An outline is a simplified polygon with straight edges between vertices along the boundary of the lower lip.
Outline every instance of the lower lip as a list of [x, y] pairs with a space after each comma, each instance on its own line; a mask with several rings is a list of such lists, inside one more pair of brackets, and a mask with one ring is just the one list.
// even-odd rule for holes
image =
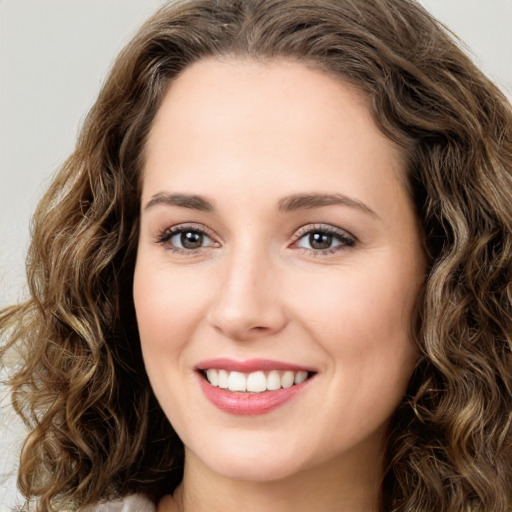
[[200, 383], [201, 388], [207, 399], [215, 406], [222, 411], [230, 414], [244, 416], [252, 416], [261, 415], [269, 412], [288, 402], [303, 391], [309, 384], [311, 378], [299, 384], [290, 387], [272, 391], [267, 391], [260, 393], [248, 393], [234, 392], [211, 385], [202, 375], [199, 375]]

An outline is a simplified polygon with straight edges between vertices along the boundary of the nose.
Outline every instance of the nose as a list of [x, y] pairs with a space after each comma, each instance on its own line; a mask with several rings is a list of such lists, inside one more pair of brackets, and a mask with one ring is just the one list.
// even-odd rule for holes
[[244, 254], [232, 254], [229, 261], [224, 262], [224, 267], [221, 273], [220, 286], [211, 305], [207, 317], [209, 324], [224, 335], [234, 340], [241, 341], [249, 340], [278, 333], [284, 328], [288, 321], [280, 290], [275, 267], [268, 259], [246, 250]]

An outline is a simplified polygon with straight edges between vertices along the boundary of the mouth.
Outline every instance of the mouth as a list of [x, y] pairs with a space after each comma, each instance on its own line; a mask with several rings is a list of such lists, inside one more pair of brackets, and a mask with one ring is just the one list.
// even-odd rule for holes
[[304, 392], [309, 386], [317, 372], [309, 368], [281, 362], [265, 360], [253, 360], [241, 362], [221, 358], [200, 363], [195, 369], [198, 376], [201, 389], [208, 400], [222, 411], [230, 414], [251, 416], [265, 414], [288, 402]]
[[247, 373], [236, 371], [231, 371], [224, 369], [209, 368], [200, 371], [202, 375], [212, 386], [231, 391], [232, 392], [249, 393], [257, 394], [282, 389], [287, 389], [293, 386], [300, 384], [310, 378], [314, 373], [303, 370], [295, 371], [289, 370], [285, 371], [273, 370], [267, 371], [259, 370]]

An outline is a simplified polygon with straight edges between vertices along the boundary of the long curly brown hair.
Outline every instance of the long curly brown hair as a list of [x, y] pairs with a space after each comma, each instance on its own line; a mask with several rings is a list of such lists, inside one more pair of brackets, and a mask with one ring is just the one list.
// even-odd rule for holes
[[148, 132], [164, 92], [183, 69], [202, 58], [228, 55], [263, 60], [285, 58], [311, 65], [362, 91], [368, 97], [373, 117], [383, 133], [402, 147], [408, 162], [408, 185], [415, 202], [430, 262], [428, 278], [420, 299], [417, 332], [420, 358], [406, 395], [391, 421], [388, 446], [388, 464], [382, 485], [381, 510], [397, 512], [512, 511], [512, 108], [503, 96], [463, 53], [446, 30], [413, 0], [188, 0], [166, 4], [142, 28], [121, 53], [84, 124], [74, 152], [65, 163], [35, 213], [28, 263], [29, 301], [1, 311], [0, 330], [5, 337], [2, 352], [16, 348], [23, 357], [11, 379], [14, 406], [31, 429], [21, 455], [19, 485], [25, 496], [38, 497], [40, 510], [83, 505], [137, 491], [156, 497], [176, 487], [183, 473], [183, 446], [154, 399], [142, 362], [131, 291], [138, 230], [140, 175]]

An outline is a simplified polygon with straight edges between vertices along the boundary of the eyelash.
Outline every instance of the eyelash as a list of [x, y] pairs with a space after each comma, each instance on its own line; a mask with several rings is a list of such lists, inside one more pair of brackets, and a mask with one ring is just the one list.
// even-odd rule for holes
[[[298, 249], [315, 256], [332, 254], [353, 247], [356, 243], [355, 237], [340, 229], [329, 225], [321, 224], [316, 225], [308, 225], [301, 228], [293, 235], [293, 240], [292, 247]], [[172, 252], [182, 254], [195, 254], [211, 246], [220, 246], [211, 233], [203, 227], [195, 225], [180, 225], [164, 229], [156, 238], [156, 243], [163, 245]], [[173, 237], [187, 232], [194, 233], [207, 238], [212, 241], [212, 245], [189, 249], [174, 246], [170, 242]], [[324, 249], [318, 249], [302, 247], [297, 244], [307, 236], [311, 236], [316, 234], [331, 237], [337, 241], [338, 245]]]
[[180, 225], [164, 229], [156, 238], [156, 243], [163, 245], [166, 245], [166, 249], [170, 250], [171, 252], [183, 254], [195, 254], [206, 247], [201, 247], [194, 249], [189, 249], [177, 247], [171, 244], [170, 242], [173, 237], [177, 235], [189, 232], [198, 234], [209, 239], [213, 242], [212, 246], [219, 245], [214, 239], [214, 237], [203, 227], [195, 225]]
[[[293, 245], [307, 253], [316, 256], [333, 254], [338, 252], [355, 246], [356, 242], [355, 237], [340, 229], [330, 225], [320, 224], [315, 225], [308, 225], [301, 228], [295, 233], [293, 237], [295, 241]], [[325, 235], [337, 240], [340, 244], [335, 246], [324, 249], [311, 249], [298, 246], [298, 243], [307, 236], [311, 236], [316, 234]]]

